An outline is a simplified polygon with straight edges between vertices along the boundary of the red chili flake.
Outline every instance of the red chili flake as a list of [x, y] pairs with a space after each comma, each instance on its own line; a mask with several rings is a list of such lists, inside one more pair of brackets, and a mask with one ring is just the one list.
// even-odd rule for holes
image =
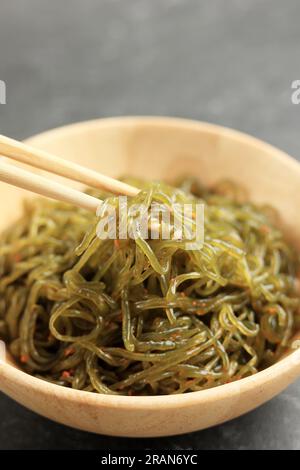
[[205, 310], [203, 309], [198, 309], [196, 313], [199, 315], [204, 315], [205, 314]]
[[75, 353], [75, 349], [71, 347], [67, 348], [64, 351], [64, 356], [67, 357]]
[[176, 341], [180, 335], [179, 333], [174, 333], [170, 335], [170, 339], [174, 341]]
[[192, 304], [193, 306], [197, 306], [197, 301], [193, 301]]
[[66, 370], [62, 372], [61, 377], [64, 378], [69, 378], [71, 375], [71, 371], [68, 371]]
[[23, 363], [27, 363], [29, 360], [29, 356], [26, 354], [22, 354], [20, 357], [20, 362]]
[[277, 309], [274, 307], [270, 307], [267, 309], [268, 313], [271, 313], [269, 314], [273, 315], [277, 313]]
[[120, 242], [117, 238], [115, 241], [114, 239], [114, 245], [116, 249], [120, 249]]
[[268, 234], [270, 231], [270, 227], [266, 225], [261, 225], [259, 228], [260, 232], [266, 234]]
[[17, 253], [13, 255], [13, 261], [17, 263], [21, 261], [22, 259], [22, 258], [21, 254]]

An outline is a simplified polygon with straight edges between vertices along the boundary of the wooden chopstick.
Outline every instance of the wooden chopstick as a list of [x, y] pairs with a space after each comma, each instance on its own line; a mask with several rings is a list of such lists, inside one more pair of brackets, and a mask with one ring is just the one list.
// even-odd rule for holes
[[[13, 165], [8, 164], [0, 159], [0, 180], [8, 184], [30, 191], [49, 198], [69, 203], [81, 208], [92, 211], [97, 215], [97, 210], [104, 201], [54, 181], [49, 180], [44, 177], [22, 169]], [[152, 229], [155, 229], [159, 233], [160, 224], [158, 223], [152, 223]]]
[[18, 161], [32, 166], [85, 184], [85, 185], [106, 190], [115, 194], [134, 196], [140, 191], [137, 188], [104, 175], [88, 168], [38, 149], [32, 147], [16, 140], [0, 135], [0, 154]]
[[84, 193], [46, 178], [27, 171], [12, 165], [8, 164], [0, 159], [0, 181], [22, 188], [53, 199], [73, 204], [76, 206], [92, 211], [96, 213], [97, 209], [103, 201]]

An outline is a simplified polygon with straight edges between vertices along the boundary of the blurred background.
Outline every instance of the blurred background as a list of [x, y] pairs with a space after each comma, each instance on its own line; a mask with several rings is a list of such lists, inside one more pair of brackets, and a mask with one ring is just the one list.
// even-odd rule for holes
[[[0, 79], [6, 82], [6, 104], [0, 104], [0, 133], [17, 138], [23, 138], [47, 129], [72, 122], [100, 117], [126, 115], [165, 115], [199, 119], [239, 129], [268, 141], [300, 159], [300, 106], [292, 103], [292, 82], [300, 78], [300, 2], [296, 0], [202, 0], [50, 0], [1, 0], [0, 15]], [[213, 429], [178, 437], [141, 440], [120, 439], [91, 435], [60, 426], [32, 413], [0, 394], [0, 449], [151, 449], [300, 449], [300, 381], [269, 403], [241, 418]]]

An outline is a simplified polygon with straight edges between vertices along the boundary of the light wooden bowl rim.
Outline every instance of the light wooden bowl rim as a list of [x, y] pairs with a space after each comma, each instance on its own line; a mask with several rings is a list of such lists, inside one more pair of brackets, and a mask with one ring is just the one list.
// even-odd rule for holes
[[33, 393], [38, 390], [44, 395], [51, 395], [57, 399], [62, 398], [75, 402], [85, 403], [88, 401], [90, 405], [112, 408], [144, 410], [159, 409], [159, 408], [170, 409], [174, 409], [207, 403], [212, 403], [222, 395], [227, 398], [231, 397], [255, 390], [259, 390], [263, 386], [277, 378], [296, 369], [300, 370], [300, 348], [275, 364], [253, 375], [228, 384], [221, 385], [217, 387], [205, 390], [175, 395], [139, 396], [105, 395], [73, 389], [50, 383], [26, 373], [8, 364], [4, 363], [0, 364], [0, 368], [2, 367], [6, 368], [5, 375], [21, 387], [25, 386], [30, 388]]
[[[273, 365], [249, 377], [210, 389], [180, 395], [134, 396], [104, 395], [72, 389], [47, 382], [30, 375], [6, 363], [0, 362], [0, 367], [4, 372], [5, 377], [20, 387], [24, 386], [34, 391], [38, 391], [45, 395], [51, 395], [56, 398], [63, 398], [74, 402], [85, 403], [106, 408], [135, 410], [170, 409], [183, 408], [213, 402], [222, 395], [227, 398], [260, 389], [266, 384], [273, 381], [281, 376], [288, 375], [294, 376], [300, 373], [300, 350], [299, 348]], [[27, 142], [33, 144], [41, 138], [50, 140], [53, 135], [57, 136], [71, 134], [77, 130], [91, 127], [130, 126], [137, 124], [174, 127], [178, 127], [205, 131], [207, 133], [216, 134], [239, 141], [245, 145], [249, 144], [267, 152], [271, 151], [273, 157], [289, 166], [300, 174], [300, 166], [298, 162], [287, 154], [269, 144], [249, 135], [233, 129], [201, 121], [177, 118], [149, 116], [133, 116], [131, 117], [122, 117], [97, 119], [75, 123], [49, 130], [26, 139]]]

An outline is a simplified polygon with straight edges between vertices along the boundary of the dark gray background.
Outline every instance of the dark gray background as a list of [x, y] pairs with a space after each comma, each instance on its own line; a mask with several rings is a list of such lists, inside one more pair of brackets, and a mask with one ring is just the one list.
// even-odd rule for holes
[[[188, 117], [219, 123], [251, 133], [276, 145], [300, 158], [300, 106], [291, 104], [291, 81], [300, 78], [299, 62], [300, 46], [300, 2], [295, 0], [124, 0], [13, 0], [0, 0], [0, 79], [7, 82], [7, 105], [0, 105], [0, 132], [20, 139], [46, 129], [68, 123], [97, 117], [120, 115], [164, 115]], [[276, 449], [300, 449], [300, 381], [278, 397], [254, 412], [217, 428], [179, 437], [141, 440], [119, 439], [82, 433], [50, 422], [24, 409], [4, 396], [0, 395], [0, 449], [106, 449], [148, 448], [167, 449]]]

